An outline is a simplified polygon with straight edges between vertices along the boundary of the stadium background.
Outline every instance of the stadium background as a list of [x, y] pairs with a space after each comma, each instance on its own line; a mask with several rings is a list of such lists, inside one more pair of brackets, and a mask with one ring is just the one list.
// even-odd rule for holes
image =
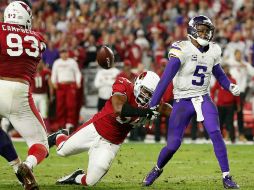
[[[63, 47], [67, 48], [70, 56], [77, 61], [83, 74], [84, 85], [83, 86], [83, 95], [84, 99], [81, 111], [81, 115], [84, 120], [88, 119], [92, 114], [96, 112], [97, 96], [97, 89], [93, 86], [93, 81], [98, 68], [96, 61], [96, 52], [101, 45], [107, 45], [113, 49], [117, 66], [121, 70], [123, 66], [123, 62], [127, 59], [131, 62], [132, 71], [138, 73], [144, 70], [152, 70], [158, 73], [162, 66], [161, 60], [167, 57], [168, 50], [172, 42], [186, 39], [186, 27], [189, 19], [198, 14], [202, 14], [211, 18], [216, 28], [214, 37], [214, 41], [220, 44], [223, 50], [223, 60], [222, 64], [226, 64], [234, 59], [234, 52], [238, 49], [243, 53], [243, 61], [245, 61], [254, 66], [253, 41], [254, 31], [253, 10], [254, 4], [252, 0], [241, 0], [237, 1], [223, 0], [209, 1], [211, 0], [182, 0], [178, 1], [174, 0], [170, 1], [162, 0], [158, 1], [152, 0], [147, 1], [143, 0], [123, 0], [119, 1], [115, 0], [110, 0], [106, 1], [102, 0], [32, 0], [33, 10], [33, 29], [42, 33], [47, 42], [48, 48], [43, 56], [43, 60], [47, 66], [51, 69], [54, 62], [59, 57], [59, 49]], [[253, 114], [253, 102], [254, 80], [250, 76], [247, 83], [248, 91], [244, 108], [244, 126], [249, 139], [252, 139], [254, 125]], [[3, 11], [9, 0], [1, 0], [0, 7], [1, 10], [0, 17], [1, 21], [3, 17]], [[54, 107], [50, 107], [51, 112]]]
[[[174, 0], [169, 1], [163, 0], [158, 1], [154, 0], [123, 0], [119, 1], [115, 0], [47, 0], [32, 0], [33, 12], [33, 29], [42, 33], [47, 42], [48, 48], [43, 56], [43, 60], [47, 66], [51, 69], [54, 62], [59, 56], [59, 49], [63, 47], [67, 48], [70, 56], [77, 61], [82, 72], [84, 81], [83, 92], [84, 101], [81, 111], [81, 117], [85, 120], [89, 118], [92, 114], [96, 112], [97, 96], [97, 89], [94, 87], [93, 82], [95, 75], [99, 69], [96, 62], [96, 52], [101, 45], [107, 45], [113, 49], [115, 54], [116, 66], [121, 70], [123, 66], [123, 62], [127, 59], [131, 62], [132, 72], [138, 73], [144, 70], [152, 70], [158, 73], [162, 66], [161, 59], [167, 57], [168, 50], [172, 42], [187, 39], [186, 27], [190, 18], [201, 13], [211, 18], [216, 28], [214, 39], [222, 47], [223, 53], [223, 64], [230, 62], [234, 57], [235, 50], [239, 49], [243, 55], [243, 60], [254, 66], [253, 42], [254, 32], [254, 12], [253, 10], [254, 4], [252, 0], [240, 0], [236, 1], [224, 0], [182, 0], [178, 1]], [[253, 110], [253, 102], [254, 80], [249, 76], [247, 85], [248, 91], [244, 108], [244, 126], [249, 139], [252, 139], [254, 125]], [[0, 19], [3, 20], [3, 11], [9, 0], [1, 0], [0, 5]], [[55, 107], [50, 107], [51, 111]], [[186, 134], [191, 133], [187, 130]], [[154, 131], [147, 131], [150, 133]]]
[[[230, 0], [169, 0], [84, 0], [31, 0], [33, 5], [33, 28], [43, 34], [48, 43], [49, 53], [44, 55], [44, 60], [48, 67], [52, 68], [53, 63], [59, 53], [61, 47], [68, 47], [69, 55], [77, 60], [84, 77], [84, 104], [81, 110], [82, 119], [87, 120], [96, 110], [97, 98], [97, 89], [94, 88], [93, 81], [98, 68], [95, 58], [97, 49], [102, 45], [106, 44], [114, 50], [117, 66], [121, 70], [126, 59], [131, 61], [133, 72], [139, 73], [144, 69], [157, 71], [161, 68], [160, 61], [163, 57], [167, 57], [167, 51], [173, 41], [186, 39], [186, 27], [189, 19], [198, 14], [202, 14], [211, 18], [216, 28], [214, 40], [220, 44], [223, 49], [223, 63], [226, 63], [228, 59], [232, 59], [235, 49], [239, 49], [244, 55], [243, 60], [254, 66], [253, 44], [254, 30], [254, 0], [240, 0], [236, 1]], [[210, 144], [196, 145], [188, 145], [184, 144], [172, 161], [165, 169], [164, 173], [150, 189], [222, 189], [219, 169]], [[157, 144], [149, 145], [141, 143], [129, 143], [123, 146], [111, 169], [99, 185], [90, 189], [140, 189], [141, 180], [154, 163], [163, 144]], [[67, 174], [77, 167], [83, 167], [88, 157], [83, 155], [75, 156], [70, 159], [61, 159], [56, 156], [54, 148], [50, 153], [50, 158], [45, 160], [34, 172], [42, 189], [75, 189], [72, 186], [62, 187], [55, 187], [54, 182], [62, 175]], [[229, 145], [228, 148], [232, 172], [242, 189], [254, 189], [253, 178], [253, 146], [245, 146], [253, 142], [242, 142], [243, 145]], [[244, 124], [247, 136], [252, 139], [254, 126], [253, 101], [254, 81], [249, 77], [248, 83], [249, 89], [244, 108]], [[14, 174], [4, 160], [0, 159], [1, 170], [0, 189], [21, 189], [15, 178]], [[14, 143], [22, 160], [26, 155], [26, 148], [24, 143]], [[8, 0], [0, 0], [0, 18], [2, 21], [4, 8], [8, 4]], [[190, 126], [186, 132], [186, 136], [190, 136]], [[79, 190], [83, 187], [74, 187]], [[138, 40], [144, 34], [142, 40]], [[237, 122], [234, 122], [236, 128]]]

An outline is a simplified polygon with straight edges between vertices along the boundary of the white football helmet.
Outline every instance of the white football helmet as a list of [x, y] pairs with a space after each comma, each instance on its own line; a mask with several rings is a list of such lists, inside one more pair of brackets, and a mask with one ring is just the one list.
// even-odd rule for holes
[[21, 1], [13, 1], [5, 8], [4, 15], [4, 23], [16, 24], [19, 25], [23, 26], [27, 29], [31, 29], [32, 25], [32, 12], [30, 7], [25, 3]]
[[149, 103], [154, 91], [156, 88], [160, 80], [160, 77], [155, 73], [151, 71], [147, 71], [142, 73], [136, 78], [134, 85], [134, 95], [136, 99], [137, 104], [140, 106], [144, 107], [148, 106], [148, 102]]

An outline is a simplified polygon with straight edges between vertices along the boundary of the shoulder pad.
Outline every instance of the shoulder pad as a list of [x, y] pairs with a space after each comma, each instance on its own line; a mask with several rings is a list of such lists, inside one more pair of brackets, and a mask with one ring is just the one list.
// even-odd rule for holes
[[131, 85], [131, 82], [126, 78], [122, 77], [118, 77], [115, 82], [116, 83], [126, 84], [130, 83]]
[[213, 48], [215, 53], [221, 55], [222, 51], [220, 46], [216, 43], [212, 42], [214, 43], [211, 43], [212, 47]]
[[176, 47], [181, 49], [185, 47], [187, 45], [186, 41], [178, 41], [174, 42], [171, 46], [172, 47]]

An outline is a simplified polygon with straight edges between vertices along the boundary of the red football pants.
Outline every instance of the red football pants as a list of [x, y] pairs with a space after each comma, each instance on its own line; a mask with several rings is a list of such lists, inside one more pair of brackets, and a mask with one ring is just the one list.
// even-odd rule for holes
[[77, 124], [77, 116], [76, 118], [77, 112], [78, 101], [77, 96], [77, 88], [75, 83], [71, 83], [69, 84], [58, 84], [58, 87], [56, 91], [56, 118], [57, 122], [60, 126], [61, 127], [65, 127], [66, 124], [69, 123], [74, 125], [75, 127]]

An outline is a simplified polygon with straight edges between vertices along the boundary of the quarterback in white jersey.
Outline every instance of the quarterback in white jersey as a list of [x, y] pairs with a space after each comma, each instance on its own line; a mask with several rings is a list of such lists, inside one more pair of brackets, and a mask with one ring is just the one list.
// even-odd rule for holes
[[143, 185], [149, 186], [161, 175], [163, 168], [173, 156], [180, 146], [184, 135], [184, 131], [193, 116], [197, 115], [197, 121], [201, 121], [204, 125], [210, 137], [213, 144], [215, 154], [219, 163], [222, 174], [222, 181], [225, 188], [230, 189], [238, 189], [239, 187], [233, 180], [229, 173], [229, 168], [226, 147], [221, 134], [219, 124], [218, 111], [209, 94], [209, 90], [211, 75], [213, 74], [223, 88], [229, 91], [234, 95], [239, 96], [240, 92], [238, 86], [234, 84], [231, 84], [220, 65], [221, 57], [221, 48], [216, 44], [211, 42], [215, 28], [210, 19], [205, 16], [201, 15], [193, 18], [189, 22], [187, 30], [189, 41], [182, 41], [173, 43], [169, 52], [169, 60], [163, 74], [150, 102], [150, 107], [156, 106], [159, 102], [170, 82], [173, 80], [174, 90], [174, 99], [173, 108], [169, 120], [169, 126], [167, 136], [167, 144], [161, 151], [158, 158], [156, 166], [147, 174], [143, 181]]
[[173, 80], [174, 90], [174, 98], [176, 99], [192, 97], [196, 97], [198, 95], [203, 95], [208, 94], [209, 90], [210, 81], [213, 67], [221, 62], [221, 48], [215, 43], [209, 41], [209, 47], [208, 51], [203, 53], [193, 45], [191, 41], [180, 41], [172, 44], [171, 48], [169, 52], [169, 57], [171, 56], [179, 58], [181, 65], [176, 75]]

